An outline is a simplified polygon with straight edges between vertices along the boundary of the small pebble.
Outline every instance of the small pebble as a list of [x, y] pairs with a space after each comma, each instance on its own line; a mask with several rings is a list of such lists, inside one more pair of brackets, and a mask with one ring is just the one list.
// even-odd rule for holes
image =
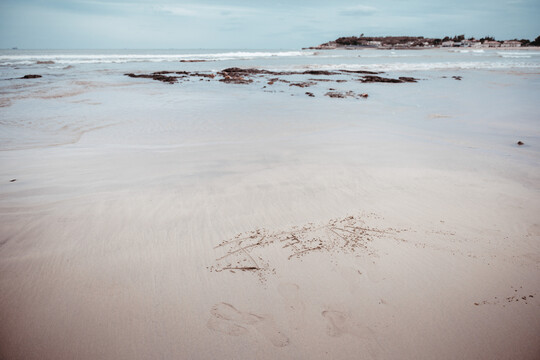
[[521, 141], [519, 141], [518, 140], [517, 145], [522, 146], [520, 145], [524, 145], [525, 144]]

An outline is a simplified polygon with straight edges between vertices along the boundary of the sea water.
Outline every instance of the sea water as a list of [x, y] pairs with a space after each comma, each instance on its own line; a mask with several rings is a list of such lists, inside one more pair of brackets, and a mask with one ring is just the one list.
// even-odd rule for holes
[[[399, 141], [426, 142], [463, 149], [475, 149], [504, 157], [512, 156], [517, 141], [526, 142], [518, 161], [537, 163], [539, 159], [540, 121], [537, 102], [540, 86], [540, 51], [533, 49], [451, 49], [415, 50], [128, 50], [0, 50], [0, 150], [48, 149], [55, 152], [64, 149], [144, 149], [164, 151], [180, 147], [240, 144], [248, 151], [264, 142], [274, 141], [294, 152], [295, 147], [306, 148], [334, 141], [367, 144], [392, 144]], [[338, 70], [360, 70], [380, 72], [379, 76], [395, 78], [403, 76], [418, 78], [417, 83], [362, 83], [358, 74], [342, 74], [332, 76], [300, 75], [278, 76], [291, 82], [314, 81], [313, 85], [303, 89], [284, 82], [267, 83], [272, 76], [254, 76], [251, 84], [225, 84], [217, 72], [229, 67], [256, 68], [275, 71]], [[150, 79], [126, 77], [127, 73], [146, 74], [159, 71], [185, 71], [217, 74], [214, 79], [191, 77], [175, 84], [168, 84]], [[369, 94], [367, 99], [350, 98], [338, 99], [324, 95], [332, 91]], [[415, 158], [419, 153], [396, 151], [395, 157]], [[36, 79], [20, 79], [27, 74], [42, 75]], [[205, 60], [201, 62], [184, 62], [190, 60]]]

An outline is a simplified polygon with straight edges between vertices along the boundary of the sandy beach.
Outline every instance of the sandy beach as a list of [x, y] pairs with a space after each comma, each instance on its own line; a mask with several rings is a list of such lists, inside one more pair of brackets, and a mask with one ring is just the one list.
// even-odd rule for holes
[[[538, 69], [456, 69], [380, 73], [380, 77], [417, 77], [418, 83], [363, 84], [351, 73], [344, 83], [318, 83], [306, 89], [277, 82], [274, 88], [253, 75], [253, 84], [237, 85], [189, 78], [174, 84], [124, 76], [141, 65], [131, 63], [128, 68], [93, 69], [62, 80], [48, 78], [11, 81], [2, 92], [0, 174], [0, 359], [537, 359], [540, 354], [540, 132], [537, 98], [540, 88]], [[323, 96], [331, 88], [370, 94], [368, 99]], [[182, 69], [224, 69], [224, 64], [182, 64]]]

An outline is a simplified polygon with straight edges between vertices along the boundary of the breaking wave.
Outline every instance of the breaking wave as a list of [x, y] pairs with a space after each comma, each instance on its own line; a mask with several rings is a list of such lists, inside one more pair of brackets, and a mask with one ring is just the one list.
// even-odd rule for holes
[[209, 61], [232, 60], [247, 60], [260, 58], [283, 57], [313, 56], [315, 52], [295, 51], [278, 51], [274, 52], [258, 51], [239, 51], [235, 52], [207, 53], [177, 54], [57, 54], [35, 55], [0, 55], [0, 65], [6, 66], [21, 65], [42, 64], [51, 63], [68, 65], [81, 64], [118, 63], [141, 62], [176, 62], [182, 60], [205, 60]]

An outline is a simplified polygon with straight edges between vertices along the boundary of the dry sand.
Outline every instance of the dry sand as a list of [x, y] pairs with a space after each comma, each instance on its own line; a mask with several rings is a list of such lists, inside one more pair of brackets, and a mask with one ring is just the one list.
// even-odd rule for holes
[[[540, 354], [540, 199], [537, 154], [524, 147], [504, 147], [510, 158], [478, 149], [457, 135], [440, 142], [412, 131], [398, 140], [385, 124], [342, 124], [333, 130], [323, 130], [313, 140], [301, 125], [265, 133], [253, 141], [173, 147], [91, 147], [93, 140], [114, 135], [114, 129], [99, 129], [84, 135], [79, 144], [2, 152], [0, 196], [0, 359], [536, 359]], [[424, 113], [425, 121], [447, 121]]]

